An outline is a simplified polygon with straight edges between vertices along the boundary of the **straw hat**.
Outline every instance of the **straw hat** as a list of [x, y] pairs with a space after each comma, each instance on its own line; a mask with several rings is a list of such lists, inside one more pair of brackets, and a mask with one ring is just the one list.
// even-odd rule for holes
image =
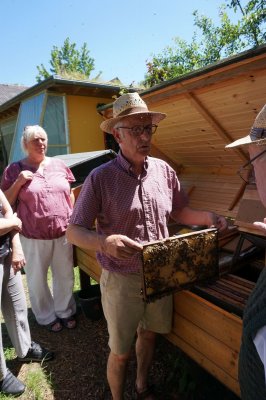
[[264, 106], [256, 117], [256, 118], [252, 127], [249, 135], [239, 139], [224, 147], [228, 148], [235, 147], [243, 145], [253, 144], [262, 145], [266, 145], [266, 103]]
[[104, 121], [100, 124], [100, 128], [105, 132], [111, 133], [112, 129], [118, 121], [126, 117], [134, 115], [151, 115], [153, 124], [156, 124], [166, 117], [166, 114], [158, 112], [149, 111], [147, 106], [145, 102], [141, 98], [138, 93], [128, 93], [121, 96], [113, 102], [113, 118], [108, 119]]

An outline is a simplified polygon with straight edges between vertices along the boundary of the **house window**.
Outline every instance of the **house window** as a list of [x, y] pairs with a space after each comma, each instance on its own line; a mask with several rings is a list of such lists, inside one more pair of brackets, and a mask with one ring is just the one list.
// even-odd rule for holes
[[36, 125], [36, 124], [40, 125], [41, 118], [42, 112], [44, 105], [46, 96], [44, 92], [38, 95], [26, 100], [22, 102], [20, 106], [16, 128], [9, 157], [9, 163], [20, 160], [25, 157], [25, 156], [21, 148], [21, 138], [23, 130], [26, 125]]
[[[10, 118], [0, 124], [1, 144], [1, 161], [2, 167], [1, 169], [7, 166], [8, 162], [8, 157], [10, 153], [12, 142], [14, 135], [16, 124], [16, 118]], [[0, 171], [1, 174], [3, 172], [1, 171]]]
[[69, 138], [66, 120], [66, 106], [65, 97], [62, 95], [56, 95], [43, 92], [38, 95], [26, 100], [21, 103], [19, 111], [17, 123], [11, 149], [9, 157], [9, 163], [20, 160], [25, 157], [25, 156], [21, 148], [21, 138], [24, 127], [28, 125], [40, 125], [46, 130], [48, 137], [48, 144], [47, 155], [51, 156], [69, 153]]
[[69, 148], [67, 127], [66, 120], [66, 111], [65, 96], [53, 95], [48, 94], [45, 109], [42, 126], [47, 133], [48, 137], [48, 146], [47, 155], [52, 156], [69, 153]]

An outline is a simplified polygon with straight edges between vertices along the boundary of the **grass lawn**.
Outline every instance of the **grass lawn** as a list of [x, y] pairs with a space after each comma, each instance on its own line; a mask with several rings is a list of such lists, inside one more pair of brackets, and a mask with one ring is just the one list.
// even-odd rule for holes
[[[13, 373], [21, 380], [25, 383], [27, 388], [24, 394], [19, 397], [22, 400], [42, 400], [47, 399], [51, 400], [54, 399], [54, 390], [51, 378], [51, 374], [46, 370], [46, 366], [37, 363], [27, 364], [22, 364], [20, 370], [17, 372], [16, 357], [17, 357], [15, 351], [9, 338], [3, 318], [1, 313], [1, 321], [4, 351], [4, 352], [7, 363]], [[80, 290], [79, 269], [75, 266], [74, 271], [75, 282], [74, 280], [74, 293]], [[29, 309], [30, 305], [25, 274], [23, 274], [22, 277], [27, 299]], [[48, 277], [48, 281], [50, 288], [52, 283], [52, 278], [51, 271], [49, 268]], [[13, 396], [6, 396], [0, 393], [0, 400], [16, 398]], [[30, 312], [29, 315], [30, 326], [34, 318]], [[32, 337], [33, 335], [33, 329], [31, 328]], [[13, 367], [15, 364], [15, 370]]]

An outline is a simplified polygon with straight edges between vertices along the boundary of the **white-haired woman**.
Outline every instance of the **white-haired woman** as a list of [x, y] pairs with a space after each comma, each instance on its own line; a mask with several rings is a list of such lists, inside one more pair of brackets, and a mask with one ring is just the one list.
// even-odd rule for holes
[[[46, 156], [48, 140], [46, 132], [41, 126], [25, 126], [22, 137], [21, 144], [26, 157], [20, 161], [12, 163], [5, 169], [2, 179], [1, 187], [12, 206], [16, 207], [17, 213], [22, 222], [21, 240], [26, 260], [25, 268], [27, 279], [32, 309], [38, 323], [46, 327], [52, 332], [59, 332], [64, 326], [70, 329], [76, 328], [76, 306], [73, 294], [73, 247], [65, 238], [65, 233], [73, 207], [73, 197], [70, 185], [75, 179], [71, 171], [67, 168], [62, 160]], [[47, 281], [47, 274], [49, 266], [51, 267], [53, 282], [53, 289], [52, 294]]]

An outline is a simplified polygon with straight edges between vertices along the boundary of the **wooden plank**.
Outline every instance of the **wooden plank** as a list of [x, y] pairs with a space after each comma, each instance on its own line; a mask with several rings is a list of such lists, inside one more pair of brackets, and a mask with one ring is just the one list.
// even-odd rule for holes
[[203, 368], [233, 392], [240, 397], [240, 389], [239, 384], [237, 379], [231, 376], [218, 365], [204, 356], [201, 352], [197, 350], [180, 337], [171, 332], [166, 337], [169, 341], [178, 347], [186, 354]]
[[95, 252], [90, 251], [79, 248], [75, 246], [74, 245], [74, 249], [76, 260], [77, 265], [85, 272], [98, 282], [99, 282], [101, 273], [101, 268], [96, 259]]
[[[218, 90], [216, 89], [198, 93], [197, 94], [202, 101], [207, 102], [211, 106], [212, 110], [216, 110], [214, 115], [220, 115], [224, 120], [236, 125], [237, 127], [237, 122], [244, 124], [248, 127], [250, 127], [250, 111], [254, 111], [254, 104], [252, 100], [263, 98], [264, 94], [262, 89], [260, 88], [266, 85], [266, 77], [265, 72], [262, 74], [258, 74], [252, 79], [245, 77], [244, 79], [231, 81], [229, 85], [221, 87]], [[243, 118], [239, 118], [241, 111], [243, 114]], [[232, 99], [229, 101], [225, 101], [225, 98]]]
[[224, 283], [219, 280], [216, 283], [211, 285], [207, 287], [202, 287], [203, 291], [204, 289], [208, 290], [211, 289], [224, 296], [228, 299], [229, 302], [241, 302], [239, 303], [243, 306], [243, 310], [250, 293], [251, 292], [245, 292], [242, 290], [238, 290], [230, 285]]
[[236, 296], [231, 295], [215, 286], [209, 287], [202, 287], [196, 286], [195, 289], [196, 293], [206, 298], [219, 306], [223, 307], [223, 308], [228, 310], [228, 311], [236, 313], [238, 315], [242, 316], [245, 306], [245, 302], [241, 299]]
[[238, 360], [239, 348], [235, 350], [227, 346], [221, 341], [214, 337], [204, 330], [201, 329], [197, 326], [187, 319], [180, 316], [181, 315], [175, 316], [174, 314], [174, 318], [172, 331], [175, 335], [183, 340], [190, 346], [194, 349], [202, 354], [206, 358], [215, 364], [233, 378], [237, 380], [238, 372]]
[[221, 277], [216, 283], [215, 287], [218, 287], [225, 290], [229, 293], [231, 293], [234, 295], [235, 295], [241, 299], [246, 300], [249, 296], [251, 291], [247, 288], [229, 281], [227, 280], [223, 280]]
[[[263, 231], [259, 229], [252, 223], [236, 220], [235, 223], [238, 227], [240, 232], [244, 232], [249, 233], [260, 236], [266, 236], [266, 233]], [[254, 219], [254, 221], [259, 221], [262, 219]], [[265, 218], [265, 215], [264, 216]]]
[[96, 274], [94, 270], [90, 269], [87, 265], [82, 263], [81, 261], [79, 264], [79, 268], [87, 274], [93, 279], [98, 282], [99, 282], [100, 278], [101, 277], [97, 274]]
[[216, 283], [206, 286], [200, 286], [198, 285], [193, 288], [193, 291], [207, 300], [228, 311], [236, 314], [242, 318], [243, 313], [249, 297], [249, 293], [242, 293], [235, 289], [227, 286], [225, 286], [220, 283]]
[[151, 149], [151, 156], [163, 159], [165, 161], [175, 170], [177, 174], [180, 174], [183, 168], [182, 165], [174, 163], [167, 155], [157, 148], [155, 144], [153, 143], [152, 142]]
[[223, 280], [228, 280], [237, 284], [237, 285], [241, 285], [241, 287], [245, 287], [249, 289], [247, 290], [251, 290], [250, 291], [254, 289], [255, 285], [255, 283], [246, 279], [233, 274], [228, 274], [221, 279]]
[[228, 312], [199, 296], [189, 291], [183, 291], [174, 295], [174, 305], [175, 319], [179, 315], [191, 321], [196, 326], [203, 330], [208, 334], [216, 338], [220, 341], [224, 343], [233, 350], [238, 351], [240, 346], [242, 326], [242, 320], [235, 315]]
[[219, 281], [219, 283], [229, 290], [234, 290], [238, 292], [240, 294], [244, 296], [249, 296], [251, 292], [251, 289], [247, 287], [233, 281], [230, 281], [226, 279], [220, 278]]
[[[226, 131], [222, 126], [221, 123], [216, 120], [210, 112], [200, 101], [192, 92], [191, 92], [187, 94], [187, 96], [190, 101], [196, 108], [201, 114], [211, 125], [226, 143], [230, 143], [234, 140], [233, 139]], [[247, 157], [240, 148], [235, 148], [234, 150], [245, 162], [247, 159]]]
[[220, 68], [209, 71], [203, 75], [193, 76], [184, 80], [180, 79], [177, 83], [167, 86], [161, 85], [163, 86], [155, 91], [157, 92], [152, 91], [143, 96], [144, 100], [148, 103], [153, 110], [155, 106], [161, 107], [165, 104], [169, 103], [169, 98], [173, 101], [178, 98], [187, 91], [195, 90], [199, 91], [200, 90], [209, 92], [211, 88], [219, 86], [219, 90], [224, 86], [226, 87], [232, 83], [232, 80], [243, 82], [243, 76], [248, 77], [251, 73], [254, 77], [254, 74], [261, 70], [264, 75], [265, 71], [265, 54], [254, 58], [246, 59], [245, 61], [236, 63]]

